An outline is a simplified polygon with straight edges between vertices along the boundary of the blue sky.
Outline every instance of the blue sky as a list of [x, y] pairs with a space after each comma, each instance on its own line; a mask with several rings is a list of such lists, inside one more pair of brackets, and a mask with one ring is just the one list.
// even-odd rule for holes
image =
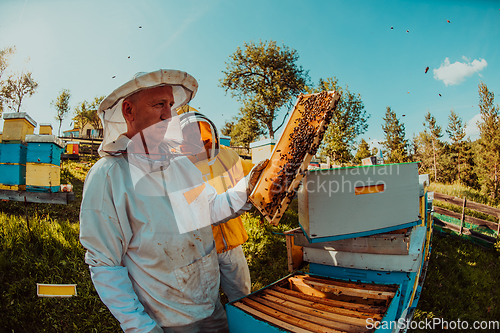
[[[54, 118], [55, 112], [50, 103], [64, 87], [71, 90], [71, 107], [84, 100], [91, 101], [95, 96], [107, 95], [137, 72], [168, 68], [185, 70], [199, 81], [199, 91], [191, 105], [210, 117], [219, 128], [238, 113], [240, 104], [217, 85], [230, 55], [245, 42], [274, 40], [296, 50], [300, 57], [298, 63], [308, 71], [312, 83], [316, 84], [320, 78], [337, 77], [342, 86], [348, 85], [351, 91], [360, 94], [370, 118], [368, 131], [362, 137], [371, 142], [383, 141], [382, 122], [386, 107], [390, 106], [405, 125], [408, 138], [423, 130], [424, 115], [429, 110], [445, 130], [451, 107], [466, 121], [472, 139], [477, 138], [476, 122], [479, 112], [477, 87], [481, 80], [498, 96], [500, 92], [500, 1], [246, 1], [230, 0], [196, 1], [141, 1], [1, 0], [0, 5], [0, 48], [16, 45], [17, 53], [12, 60], [11, 70], [30, 70], [40, 84], [37, 93], [23, 102], [24, 110], [39, 123], [52, 123], [56, 131], [58, 125]], [[62, 130], [70, 129], [70, 116], [63, 123]], [[281, 110], [275, 123], [279, 124], [287, 111]]]

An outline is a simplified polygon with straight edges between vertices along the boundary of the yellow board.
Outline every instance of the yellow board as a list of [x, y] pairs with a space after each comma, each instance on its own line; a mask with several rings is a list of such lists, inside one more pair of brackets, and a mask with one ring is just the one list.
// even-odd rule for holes
[[50, 125], [44, 125], [40, 124], [39, 134], [44, 135], [52, 135], [52, 126]]
[[4, 123], [2, 139], [3, 141], [18, 140], [24, 141], [26, 135], [33, 134], [35, 126], [27, 120], [23, 118], [17, 118], [13, 119], [4, 119]]
[[26, 163], [26, 185], [35, 186], [60, 186], [60, 166], [55, 165], [51, 164], [33, 163]]
[[37, 295], [40, 297], [68, 297], [77, 296], [76, 284], [37, 284]]
[[0, 190], [6, 190], [21, 191], [25, 191], [26, 189], [26, 185], [10, 185], [0, 184]]

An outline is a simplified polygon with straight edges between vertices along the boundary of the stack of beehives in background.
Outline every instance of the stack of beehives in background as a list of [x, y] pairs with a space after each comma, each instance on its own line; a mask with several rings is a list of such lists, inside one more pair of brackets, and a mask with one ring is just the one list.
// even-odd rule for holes
[[26, 135], [33, 134], [36, 126], [36, 122], [24, 112], [18, 112], [14, 113], [3, 113], [4, 123], [2, 141], [0, 145], [0, 189], [15, 190], [26, 190], [26, 168], [27, 146], [25, 139]]
[[3, 115], [4, 123], [2, 142], [0, 145], [0, 189], [39, 192], [59, 192], [60, 188], [60, 171], [61, 153], [64, 145], [62, 141], [52, 134], [52, 128], [50, 124], [41, 124], [38, 136], [33, 133], [36, 126], [36, 122], [23, 112], [17, 113], [7, 113]]

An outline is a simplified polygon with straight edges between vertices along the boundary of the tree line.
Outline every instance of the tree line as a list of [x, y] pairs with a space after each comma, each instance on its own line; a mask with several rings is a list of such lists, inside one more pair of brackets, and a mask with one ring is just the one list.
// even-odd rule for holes
[[[360, 164], [362, 159], [377, 154], [377, 148], [370, 149], [369, 143], [359, 137], [366, 132], [370, 115], [366, 111], [360, 94], [352, 92], [346, 84], [343, 88], [334, 76], [322, 79], [315, 85], [310, 82], [309, 73], [296, 63], [299, 57], [297, 51], [284, 45], [280, 46], [274, 41], [265, 42], [259, 41], [246, 43], [229, 57], [218, 85], [242, 103], [238, 115], [225, 123], [221, 130], [222, 135], [231, 137], [231, 144], [237, 146], [245, 146], [265, 135], [270, 139], [283, 124], [293, 105], [291, 104], [299, 93], [314, 93], [334, 90], [341, 93], [341, 98], [326, 132], [317, 156], [324, 160], [328, 157], [336, 164], [345, 165]], [[384, 134], [384, 139], [381, 143], [385, 163], [419, 162], [419, 172], [430, 174], [432, 181], [447, 183], [458, 183], [484, 191], [494, 198], [500, 197], [500, 123], [499, 106], [494, 104], [494, 93], [489, 90], [485, 83], [481, 82], [478, 88], [481, 119], [478, 123], [480, 138], [474, 141], [466, 138], [466, 122], [451, 108], [447, 125], [444, 130], [428, 110], [423, 119], [424, 130], [407, 140], [404, 124], [397, 116], [389, 105], [386, 109], [381, 128]], [[286, 111], [279, 125], [274, 128], [274, 123], [280, 110]], [[449, 141], [444, 137], [446, 132]]]

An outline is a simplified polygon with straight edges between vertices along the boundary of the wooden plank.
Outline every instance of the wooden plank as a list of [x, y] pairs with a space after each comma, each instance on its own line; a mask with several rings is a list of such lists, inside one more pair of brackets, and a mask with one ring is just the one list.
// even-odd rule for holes
[[386, 307], [369, 305], [358, 303], [345, 302], [343, 301], [325, 298], [322, 298], [292, 290], [284, 288], [277, 286], [273, 286], [271, 289], [283, 294], [320, 304], [341, 309], [345, 309], [376, 314], [381, 314], [386, 311]]
[[310, 330], [314, 332], [329, 333], [337, 333], [342, 331], [337, 330], [319, 325], [309, 321], [299, 318], [293, 316], [276, 310], [272, 308], [268, 307], [246, 297], [239, 301], [261, 312], [280, 320], [301, 328]]
[[[469, 223], [473, 224], [477, 226], [481, 226], [489, 228], [491, 230], [497, 230], [498, 226], [498, 224], [494, 222], [484, 220], [466, 215], [465, 217], [465, 221]], [[461, 217], [461, 214], [459, 213], [454, 212], [444, 208], [435, 206], [433, 209], [434, 209], [435, 213], [436, 213], [448, 216], [459, 219], [460, 221]]]
[[298, 310], [285, 306], [263, 299], [254, 295], [248, 297], [248, 298], [265, 306], [269, 308], [280, 312], [293, 317], [312, 323], [321, 327], [321, 329], [332, 329], [344, 332], [353, 332], [360, 333], [366, 331], [366, 321], [360, 325], [355, 325], [322, 318], [320, 316], [314, 315], [304, 311], [304, 309]]
[[364, 312], [352, 310], [344, 308], [344, 302], [337, 302], [342, 304], [342, 306], [338, 306], [327, 305], [320, 303], [316, 301], [312, 301], [299, 297], [292, 296], [272, 289], [264, 289], [262, 292], [267, 295], [271, 295], [280, 299], [295, 303], [315, 309], [322, 311], [325, 311], [351, 317], [364, 319], [371, 318], [375, 320], [382, 320], [383, 316], [379, 314], [371, 312]]
[[[481, 212], [497, 217], [500, 215], [500, 209], [492, 207], [482, 204], [478, 203], [468, 200], [466, 206], [467, 208]], [[434, 200], [436, 200], [453, 204], [460, 206], [462, 205], [463, 201], [462, 199], [452, 196], [440, 193], [434, 192]]]
[[314, 331], [312, 331], [303, 329], [299, 327], [290, 324], [284, 321], [279, 320], [269, 315], [268, 315], [238, 301], [239, 302], [232, 303], [231, 305], [236, 307], [246, 312], [251, 315], [269, 323], [279, 327], [285, 329], [290, 332], [299, 333], [310, 333]]
[[369, 299], [388, 300], [393, 298], [395, 294], [394, 292], [380, 291], [368, 290], [351, 288], [339, 286], [332, 285], [321, 282], [308, 280], [308, 281], [298, 278], [290, 278], [289, 280], [295, 285], [301, 285], [306, 284], [324, 293], [331, 293], [337, 295], [343, 295], [348, 296], [359, 297], [365, 299]]
[[460, 234], [464, 233], [463, 232], [465, 216], [465, 211], [467, 200], [465, 197], [463, 200], [462, 210], [461, 219], [460, 230]]
[[68, 200], [75, 200], [75, 196], [74, 192], [62, 192], [54, 193], [34, 192], [20, 191], [0, 190], [0, 199], [12, 201], [21, 201], [41, 203], [58, 204], [68, 204]]
[[[334, 313], [326, 310], [322, 310], [293, 302], [288, 300], [282, 299], [265, 293], [257, 296], [251, 299], [259, 298], [285, 307], [306, 314], [310, 316], [317, 316], [321, 318], [338, 322], [358, 326], [366, 326], [366, 319], [370, 318], [369, 315], [365, 318], [353, 317], [343, 314]], [[258, 301], [257, 299], [254, 300]]]
[[356, 283], [344, 281], [335, 280], [327, 279], [322, 279], [314, 277], [307, 275], [302, 275], [303, 279], [307, 281], [316, 281], [335, 286], [339, 286], [347, 288], [359, 289], [368, 290], [379, 291], [390, 292], [394, 293], [397, 291], [398, 287], [395, 285], [372, 284], [366, 283]]
[[[296, 232], [294, 234], [294, 244], [299, 245], [304, 247], [319, 248], [330, 251], [333, 250], [346, 252], [363, 253], [404, 255], [408, 254], [410, 239], [409, 234], [403, 233], [399, 230], [396, 231], [399, 233], [386, 233], [361, 237], [351, 238], [340, 240], [314, 243], [310, 243], [302, 231]], [[406, 231], [406, 228], [402, 230]]]
[[441, 220], [436, 217], [433, 217], [434, 224], [438, 225], [436, 226], [444, 227], [451, 230], [456, 231], [458, 234], [460, 231], [460, 226]]
[[[463, 228], [463, 230], [462, 234], [467, 235], [489, 242], [493, 244], [498, 240], [494, 237], [489, 236], [466, 228]], [[458, 233], [460, 233], [460, 226], [441, 220], [434, 216], [433, 220], [436, 225], [452, 230]]]
[[494, 237], [493, 237], [477, 232], [473, 230], [469, 230], [469, 233], [473, 236], [477, 238], [479, 238], [486, 241], [491, 243], [493, 244], [498, 240]]
[[301, 266], [303, 262], [303, 250], [301, 246], [296, 246], [294, 243], [294, 238], [293, 234], [285, 232], [286, 240], [287, 255], [288, 267], [289, 272], [293, 272]]

